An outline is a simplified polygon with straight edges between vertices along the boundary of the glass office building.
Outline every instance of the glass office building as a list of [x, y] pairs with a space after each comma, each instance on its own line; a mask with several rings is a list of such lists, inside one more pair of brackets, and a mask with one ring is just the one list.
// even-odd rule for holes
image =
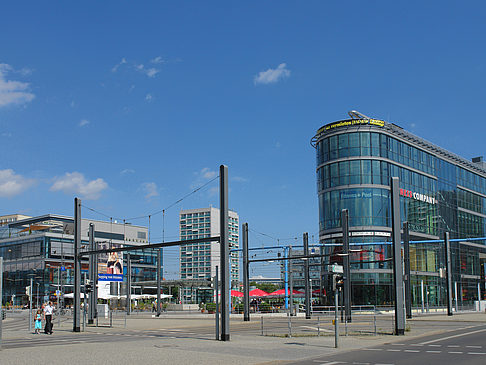
[[[57, 301], [59, 292], [68, 294], [73, 292], [74, 276], [73, 252], [74, 242], [74, 221], [72, 217], [52, 214], [47, 214], [42, 216], [32, 217], [13, 215], [5, 216], [6, 223], [0, 225], [0, 256], [4, 259], [3, 276], [3, 295], [1, 299], [3, 303], [18, 306], [25, 305], [28, 301], [26, 290], [32, 278], [33, 286], [33, 300], [35, 304], [44, 302], [48, 300]], [[125, 245], [137, 246], [148, 243], [148, 231], [147, 227], [86, 219], [81, 219], [81, 250], [87, 250], [89, 241], [88, 232], [90, 223], [94, 223], [95, 231], [95, 240], [99, 248], [119, 247]], [[156, 274], [156, 250], [131, 250], [131, 266], [132, 284], [135, 288], [138, 282], [155, 280]], [[100, 281], [99, 286], [98, 297], [102, 299], [105, 294], [119, 295], [123, 293], [115, 281], [108, 286], [109, 293], [102, 293]], [[88, 257], [83, 257], [81, 261], [81, 274], [88, 273]], [[127, 265], [123, 263], [124, 280], [126, 283]], [[102, 263], [100, 258], [100, 266], [106, 266], [106, 262]]]
[[409, 222], [410, 236], [411, 241], [429, 241], [412, 243], [410, 251], [413, 299], [414, 305], [419, 305], [422, 300], [422, 285], [425, 286], [425, 299], [430, 306], [442, 306], [445, 302], [445, 280], [439, 276], [440, 269], [444, 267], [444, 242], [432, 242], [443, 238], [444, 232], [450, 232], [450, 238], [462, 240], [452, 244], [452, 261], [453, 280], [459, 305], [470, 305], [485, 293], [484, 266], [486, 259], [486, 241], [466, 239], [486, 237], [486, 168], [481, 157], [469, 161], [408, 132], [394, 124], [362, 116], [358, 112], [350, 114], [353, 118], [327, 124], [320, 128], [310, 142], [316, 148], [317, 160], [317, 185], [319, 204], [319, 229], [320, 243], [327, 245], [326, 252], [331, 256], [324, 258], [323, 273], [327, 271], [326, 263], [342, 263], [341, 249], [342, 239], [340, 215], [343, 208], [349, 210], [350, 243], [359, 244], [351, 255], [352, 304], [368, 304], [387, 305], [393, 302], [391, 262], [386, 260], [391, 257], [391, 210], [390, 177], [398, 177], [400, 184], [400, 208], [401, 220]]

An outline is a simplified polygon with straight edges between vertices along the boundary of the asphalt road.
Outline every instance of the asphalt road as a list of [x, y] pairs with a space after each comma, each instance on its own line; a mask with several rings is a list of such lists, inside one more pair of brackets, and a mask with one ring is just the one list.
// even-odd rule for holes
[[453, 364], [482, 365], [486, 364], [486, 325], [477, 325], [469, 326], [465, 325], [463, 328], [439, 334], [417, 338], [410, 340], [391, 343], [333, 355], [329, 355], [292, 363], [297, 365], [314, 365], [318, 364], [327, 365], [349, 364], [358, 365], [416, 365]]

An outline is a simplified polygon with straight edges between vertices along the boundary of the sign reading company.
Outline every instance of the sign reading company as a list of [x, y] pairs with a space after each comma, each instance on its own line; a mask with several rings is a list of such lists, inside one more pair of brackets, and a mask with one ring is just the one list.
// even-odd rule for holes
[[399, 195], [406, 197], [425, 202], [431, 204], [437, 204], [437, 200], [433, 197], [423, 194], [411, 191], [404, 189], [400, 189]]
[[374, 119], [351, 119], [347, 120], [344, 120], [331, 123], [324, 126], [320, 128], [317, 132], [317, 134], [331, 130], [336, 128], [360, 125], [372, 125], [382, 127], [385, 125], [385, 122], [380, 120]]

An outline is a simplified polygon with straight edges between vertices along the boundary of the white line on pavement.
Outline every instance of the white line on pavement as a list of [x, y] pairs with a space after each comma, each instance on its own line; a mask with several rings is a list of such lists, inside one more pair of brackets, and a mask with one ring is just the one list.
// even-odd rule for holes
[[467, 348], [482, 348], [482, 346], [466, 345], [468, 346], [464, 346]]
[[478, 330], [464, 333], [450, 336], [445, 337], [434, 340], [420, 343], [424, 345], [441, 341], [449, 339], [454, 338], [465, 336], [486, 331], [486, 329], [480, 329], [482, 330]]
[[406, 352], [417, 353], [421, 351], [417, 350], [404, 350], [404, 352]]
[[451, 354], [463, 354], [463, 352], [459, 351], [451, 351], [447, 353]]
[[428, 350], [425, 352], [430, 353], [440, 353], [443, 351], [437, 350]]
[[486, 353], [481, 353], [469, 352], [466, 354], [475, 355], [486, 355]]

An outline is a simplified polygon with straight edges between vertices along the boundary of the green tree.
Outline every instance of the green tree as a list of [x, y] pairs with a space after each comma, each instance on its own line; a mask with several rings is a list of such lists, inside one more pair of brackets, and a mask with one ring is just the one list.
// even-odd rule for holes
[[257, 288], [269, 293], [273, 292], [281, 288], [280, 285], [278, 285], [270, 283], [260, 283], [252, 282], [251, 281], [250, 286], [254, 286]]

